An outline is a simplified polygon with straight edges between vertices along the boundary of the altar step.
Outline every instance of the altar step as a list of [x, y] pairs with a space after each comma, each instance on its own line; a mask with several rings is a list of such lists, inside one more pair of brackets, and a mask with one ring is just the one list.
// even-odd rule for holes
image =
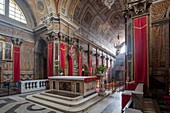
[[43, 94], [39, 93], [41, 94], [34, 94], [33, 97], [38, 98], [44, 100], [51, 101], [51, 102], [63, 105], [68, 106], [80, 106], [80, 105], [85, 103], [86, 102], [91, 99], [96, 98], [98, 97], [98, 93], [96, 93], [92, 95], [88, 96], [88, 97], [83, 99], [83, 98], [79, 100], [70, 101], [66, 100], [61, 99], [63, 98], [55, 97], [51, 97], [47, 95], [44, 95], [44, 92]]
[[74, 97], [74, 98], [63, 96], [52, 94], [44, 92], [43, 92], [39, 94], [51, 97], [58, 98], [66, 100], [71, 101], [79, 100], [83, 98], [83, 96]]
[[83, 98], [79, 100], [70, 101], [61, 99], [60, 98], [56, 98], [41, 94], [30, 95], [26, 97], [27, 100], [40, 104], [53, 109], [64, 112], [65, 113], [74, 113], [83, 112], [85, 111], [94, 105], [98, 102], [105, 98], [105, 97], [109, 95], [109, 94], [104, 95], [106, 96], [98, 96], [96, 93], [92, 95], [85, 98]]

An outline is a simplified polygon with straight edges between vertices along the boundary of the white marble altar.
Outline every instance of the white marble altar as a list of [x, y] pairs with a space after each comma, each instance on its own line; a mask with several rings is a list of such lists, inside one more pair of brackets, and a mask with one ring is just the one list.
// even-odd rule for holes
[[52, 77], [48, 77], [50, 84], [50, 90], [55, 90], [57, 91], [70, 93], [75, 94], [79, 94], [85, 96], [87, 96], [94, 93], [95, 91], [96, 93], [96, 80], [99, 78], [95, 76], [50, 76]]

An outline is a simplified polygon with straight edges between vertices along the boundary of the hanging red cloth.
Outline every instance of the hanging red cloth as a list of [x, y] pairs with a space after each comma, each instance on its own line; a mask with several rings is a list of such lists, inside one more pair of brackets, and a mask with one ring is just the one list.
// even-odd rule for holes
[[52, 76], [53, 72], [53, 42], [49, 42], [48, 45], [48, 76]]
[[93, 55], [89, 54], [89, 76], [92, 76], [92, 56]]
[[65, 51], [66, 45], [64, 43], [60, 43], [60, 69], [61, 67], [64, 71], [65, 65]]
[[147, 31], [148, 33], [147, 28], [148, 26], [147, 21], [147, 17], [145, 16], [143, 17], [142, 17], [134, 19], [134, 64], [135, 68], [134, 66], [135, 81], [136, 83], [141, 82], [146, 82], [147, 76]]
[[69, 48], [69, 76], [73, 76], [73, 60], [74, 52], [73, 45], [70, 45]]
[[13, 49], [14, 53], [14, 82], [19, 82], [20, 80], [20, 47], [19, 46], [15, 46], [14, 44], [14, 51]]
[[79, 59], [78, 57], [79, 63], [78, 61], [79, 65], [78, 63], [79, 69], [79, 76], [82, 76], [82, 54], [80, 50], [79, 52]]

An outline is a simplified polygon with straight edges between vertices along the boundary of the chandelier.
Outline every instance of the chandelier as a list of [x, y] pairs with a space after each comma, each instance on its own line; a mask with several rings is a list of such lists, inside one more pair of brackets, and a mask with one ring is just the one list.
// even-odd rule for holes
[[110, 9], [112, 8], [110, 7], [114, 4], [115, 0], [102, 0], [102, 1], [104, 4], [105, 5]]

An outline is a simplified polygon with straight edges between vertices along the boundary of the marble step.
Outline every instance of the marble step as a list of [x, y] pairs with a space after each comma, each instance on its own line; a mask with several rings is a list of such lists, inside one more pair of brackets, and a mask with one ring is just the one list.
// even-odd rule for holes
[[66, 100], [71, 101], [79, 100], [83, 98], [83, 96], [74, 97], [74, 98], [64, 96], [53, 94], [48, 93], [44, 92], [43, 92], [39, 94], [49, 96], [51, 97], [58, 98]]
[[89, 100], [94, 98], [98, 96], [98, 93], [95, 93], [95, 94], [88, 96], [88, 97], [73, 101], [64, 100], [61, 98], [50, 97], [50, 96], [38, 94], [34, 94], [33, 97], [38, 98], [44, 100], [50, 101], [54, 103], [55, 103], [67, 106], [78, 106], [82, 104], [83, 104]]
[[50, 101], [44, 100], [34, 97], [31, 95], [27, 96], [26, 99], [33, 102], [37, 103], [41, 105], [43, 105], [50, 108], [60, 111], [64, 112], [65, 113], [77, 113], [86, 111], [88, 109], [103, 99], [107, 96], [110, 94], [108, 94], [104, 96], [98, 96], [94, 98], [90, 99], [86, 102], [85, 103], [78, 106], [66, 106], [56, 103]]

